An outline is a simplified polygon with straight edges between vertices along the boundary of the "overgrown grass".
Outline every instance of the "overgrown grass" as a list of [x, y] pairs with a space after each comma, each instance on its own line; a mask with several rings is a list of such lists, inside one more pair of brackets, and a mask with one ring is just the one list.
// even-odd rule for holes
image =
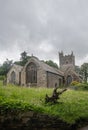
[[3, 86], [3, 80], [0, 80], [0, 86]]
[[[54, 105], [46, 104], [45, 104], [44, 100], [46, 93], [51, 96], [53, 89], [41, 88], [33, 88], [17, 87], [13, 85], [3, 86], [1, 84], [0, 89], [0, 107], [3, 107], [4, 109], [8, 108], [13, 109], [17, 109], [26, 110], [31, 109], [35, 111], [45, 113], [50, 115], [57, 116], [61, 119], [67, 122], [72, 124], [73, 123], [80, 118], [88, 118], [88, 91], [80, 91], [68, 90], [61, 95], [60, 98], [59, 103]], [[61, 91], [60, 89], [59, 91]]]

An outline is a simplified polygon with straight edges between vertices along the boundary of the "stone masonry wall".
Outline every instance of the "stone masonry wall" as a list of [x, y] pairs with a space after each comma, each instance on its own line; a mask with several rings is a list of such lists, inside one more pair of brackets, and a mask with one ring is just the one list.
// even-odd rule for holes
[[22, 86], [26, 86], [26, 74], [25, 70], [21, 72], [21, 84]]
[[31, 111], [31, 110], [26, 112], [18, 110], [6, 110], [4, 113], [3, 110], [0, 109], [0, 129], [3, 130], [74, 130], [74, 129], [76, 130], [75, 127], [71, 126], [68, 124], [62, 121], [56, 117], [51, 117], [47, 115], [41, 114]]
[[60, 54], [59, 52], [59, 57], [60, 67], [64, 66], [62, 65], [67, 65], [71, 64], [71, 65], [75, 66], [75, 55], [74, 57], [73, 52], [69, 55], [63, 55], [63, 52], [61, 52]]
[[19, 70], [17, 70], [13, 65], [13, 67], [9, 72], [7, 75], [7, 83], [10, 83], [11, 81], [11, 73], [14, 71], [16, 75], [16, 79], [15, 80], [16, 84], [19, 84]]
[[49, 72], [48, 73], [47, 79], [48, 78], [47, 80], [49, 89], [50, 87], [54, 88], [55, 86], [56, 84], [57, 86], [57, 87], [62, 84], [59, 83], [60, 79], [62, 83], [63, 80], [64, 79], [59, 76]]
[[37, 86], [42, 87], [47, 87], [47, 81], [46, 72], [40, 67], [39, 66], [37, 73]]

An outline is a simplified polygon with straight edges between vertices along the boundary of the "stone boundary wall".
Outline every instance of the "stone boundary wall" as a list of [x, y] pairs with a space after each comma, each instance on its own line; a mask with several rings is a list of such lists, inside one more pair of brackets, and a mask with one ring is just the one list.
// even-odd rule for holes
[[17, 110], [13, 109], [15, 110], [8, 110], [8, 109], [4, 111], [2, 110], [4, 109], [0, 109], [0, 130], [77, 130], [77, 126], [76, 124], [72, 125], [68, 124], [65, 122], [64, 122], [56, 117], [51, 117], [47, 115], [42, 114], [35, 112], [34, 112], [30, 110], [25, 112], [26, 111]]

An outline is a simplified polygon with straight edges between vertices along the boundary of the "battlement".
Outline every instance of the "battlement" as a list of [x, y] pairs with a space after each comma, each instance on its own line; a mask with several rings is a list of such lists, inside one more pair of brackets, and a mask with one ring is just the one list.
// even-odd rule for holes
[[62, 50], [60, 53], [59, 51], [59, 62], [60, 68], [71, 66], [73, 68], [75, 68], [75, 57], [72, 50], [71, 54], [65, 55], [64, 54]]

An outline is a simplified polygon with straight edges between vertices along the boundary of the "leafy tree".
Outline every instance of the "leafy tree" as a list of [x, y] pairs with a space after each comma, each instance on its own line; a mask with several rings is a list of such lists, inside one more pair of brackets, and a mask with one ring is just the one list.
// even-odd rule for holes
[[85, 83], [86, 82], [87, 84], [88, 72], [88, 63], [83, 63], [85, 64], [81, 65], [81, 73], [83, 77]]
[[22, 61], [26, 59], [27, 57], [27, 52], [25, 51], [20, 54], [21, 56], [20, 60]]
[[81, 76], [81, 67], [77, 66], [75, 66], [75, 69], [76, 73], [80, 74]]
[[0, 75], [5, 75], [5, 77], [11, 67], [13, 63], [13, 61], [8, 59], [7, 58], [5, 62], [4, 60], [4, 62], [0, 67]]
[[21, 61], [16, 61], [14, 62], [15, 64], [24, 66], [27, 62], [30, 57], [31, 56], [28, 56], [26, 51], [25, 51], [20, 54], [21, 55], [20, 60]]
[[54, 62], [51, 60], [47, 61], [45, 61], [46, 65], [47, 63], [48, 65], [58, 69], [58, 65]]

